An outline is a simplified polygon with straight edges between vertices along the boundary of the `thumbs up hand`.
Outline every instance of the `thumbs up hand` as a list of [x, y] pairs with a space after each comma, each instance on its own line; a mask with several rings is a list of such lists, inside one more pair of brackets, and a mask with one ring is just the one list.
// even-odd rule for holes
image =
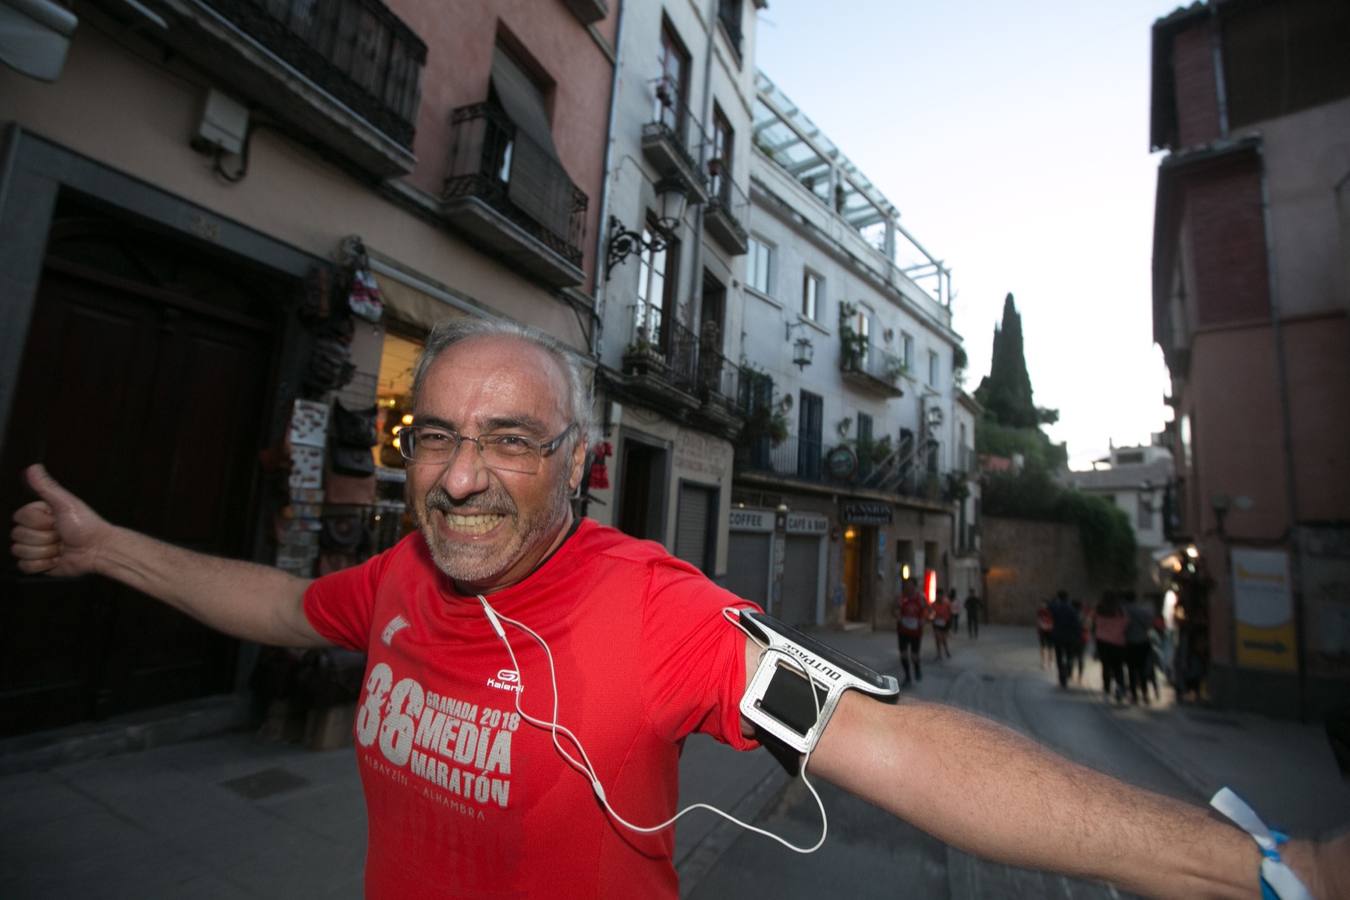
[[39, 499], [25, 505], [15, 512], [11, 551], [18, 562], [19, 571], [28, 574], [46, 573], [57, 576], [77, 576], [93, 571], [98, 556], [99, 546], [110, 526], [85, 503], [54, 480], [41, 465], [32, 465], [25, 470], [25, 477]]

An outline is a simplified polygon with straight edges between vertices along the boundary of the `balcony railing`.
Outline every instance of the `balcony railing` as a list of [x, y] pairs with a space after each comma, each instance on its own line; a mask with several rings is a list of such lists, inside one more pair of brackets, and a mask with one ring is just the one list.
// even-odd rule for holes
[[892, 396], [901, 396], [903, 392], [899, 386], [901, 375], [906, 371], [902, 358], [873, 346], [867, 346], [860, 351], [846, 344], [840, 357], [840, 368], [846, 379], [851, 381]]
[[789, 436], [774, 446], [768, 437], [763, 436], [737, 447], [735, 461], [738, 468], [747, 471], [820, 483], [825, 480], [823, 460], [823, 442], [819, 439], [800, 439], [796, 436]]
[[741, 392], [739, 387], [741, 372], [740, 366], [710, 346], [705, 340], [699, 350], [698, 364], [700, 393], [701, 398], [706, 401], [718, 403], [728, 411], [743, 415], [739, 403]]
[[426, 45], [413, 31], [378, 0], [333, 0], [320, 3], [312, 0], [206, 0], [212, 9], [403, 147], [411, 149], [420, 94], [420, 77], [427, 53]]
[[710, 195], [706, 210], [705, 227], [724, 247], [735, 255], [747, 253], [749, 236], [747, 226], [749, 203], [747, 196], [735, 183], [730, 172], [722, 165], [720, 160], [712, 160], [709, 165], [709, 179]]
[[706, 182], [701, 167], [706, 135], [698, 121], [688, 108], [676, 85], [665, 77], [653, 80], [654, 108], [652, 120], [644, 125], [642, 139], [643, 152], [648, 159], [659, 171], [662, 177], [676, 179], [691, 193], [690, 202], [701, 203], [706, 199]]
[[819, 439], [789, 436], [775, 446], [764, 433], [747, 436], [736, 448], [735, 465], [739, 471], [799, 480], [820, 484], [844, 485], [937, 503], [943, 502], [942, 478], [917, 464], [912, 454], [903, 460], [898, 452], [883, 460], [875, 460], [865, 451], [852, 473], [846, 476], [832, 475], [825, 461], [834, 448], [828, 447]]
[[699, 344], [697, 337], [691, 330], [676, 322], [665, 319], [660, 309], [653, 305], [640, 302], [630, 307], [633, 329], [629, 346], [625, 353], [625, 369], [630, 372], [638, 371], [674, 386], [691, 395], [696, 395], [699, 388], [698, 352]]
[[697, 393], [699, 387], [698, 376], [698, 357], [699, 343], [696, 333], [676, 321], [668, 321], [663, 324], [663, 347], [669, 375], [672, 384], [691, 393]]
[[975, 474], [978, 470], [978, 462], [974, 448], [967, 445], [962, 445], [957, 448], [957, 470], [962, 473], [969, 474]]
[[[484, 218], [475, 210], [447, 210], [453, 222], [478, 241], [486, 243], [540, 277], [559, 286], [580, 283], [588, 199], [553, 155], [510, 121], [502, 111], [488, 104], [478, 104], [457, 109], [452, 115], [453, 139], [448, 176], [444, 183], [442, 201], [449, 206], [467, 198], [476, 198], [539, 245], [522, 242], [508, 225]], [[562, 259], [555, 261], [547, 255], [551, 253]]]

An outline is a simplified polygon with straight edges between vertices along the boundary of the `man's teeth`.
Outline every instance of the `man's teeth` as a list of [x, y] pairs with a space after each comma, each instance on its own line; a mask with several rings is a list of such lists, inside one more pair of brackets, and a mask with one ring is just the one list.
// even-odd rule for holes
[[505, 516], [496, 514], [460, 515], [449, 513], [444, 513], [447, 524], [454, 530], [471, 533], [485, 533], [497, 525]]

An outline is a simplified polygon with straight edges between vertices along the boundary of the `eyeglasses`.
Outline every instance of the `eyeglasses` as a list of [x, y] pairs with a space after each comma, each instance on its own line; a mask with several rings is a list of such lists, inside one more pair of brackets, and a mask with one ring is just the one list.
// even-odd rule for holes
[[543, 443], [520, 434], [488, 434], [473, 438], [454, 431], [433, 426], [412, 425], [398, 430], [399, 453], [407, 460], [421, 464], [443, 465], [452, 460], [463, 442], [468, 441], [477, 445], [483, 464], [492, 469], [533, 475], [541, 469], [543, 458], [553, 454], [576, 426], [574, 422], [552, 439]]

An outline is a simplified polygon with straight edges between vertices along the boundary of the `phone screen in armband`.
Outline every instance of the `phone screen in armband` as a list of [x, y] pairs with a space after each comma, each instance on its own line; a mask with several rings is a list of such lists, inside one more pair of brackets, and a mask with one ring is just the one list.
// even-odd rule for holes
[[829, 693], [818, 686], [814, 687], [818, 703], [813, 701], [807, 679], [784, 663], [779, 662], [776, 666], [772, 677], [761, 698], [756, 705], [798, 734], [804, 737], [817, 722], [819, 709], [824, 709]]

